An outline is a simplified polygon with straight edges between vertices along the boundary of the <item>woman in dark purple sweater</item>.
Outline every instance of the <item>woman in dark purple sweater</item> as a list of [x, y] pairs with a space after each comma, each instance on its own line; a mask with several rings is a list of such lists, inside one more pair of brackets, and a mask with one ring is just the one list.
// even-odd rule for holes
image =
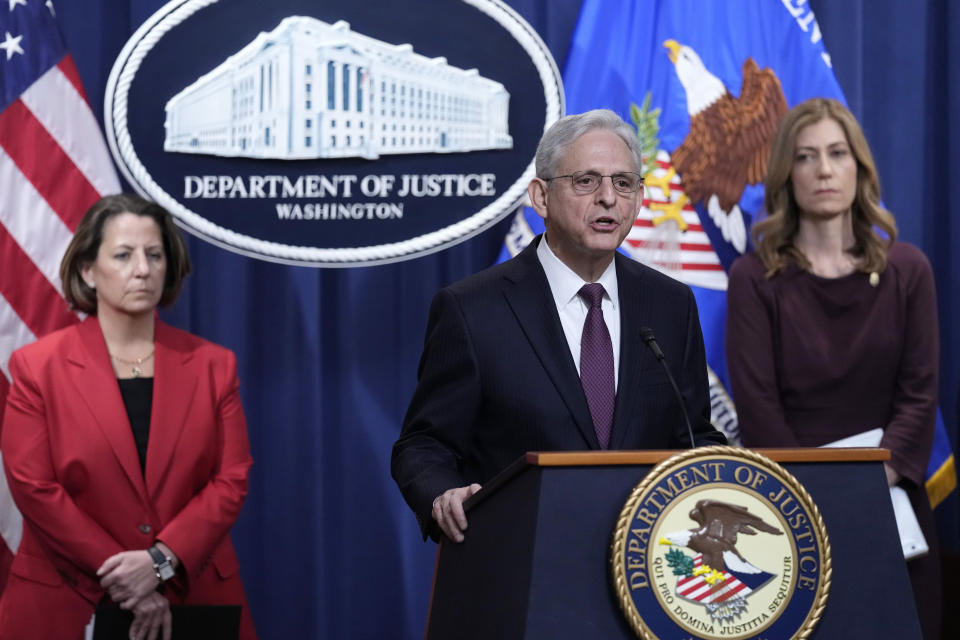
[[908, 563], [925, 638], [939, 638], [939, 563], [932, 515], [924, 487], [924, 476], [932, 445], [937, 405], [939, 348], [935, 287], [929, 263], [916, 247], [895, 241], [897, 233], [893, 216], [879, 205], [879, 182], [872, 156], [859, 124], [845, 107], [832, 99], [811, 99], [796, 106], [784, 117], [772, 146], [765, 186], [765, 209], [769, 215], [752, 227], [755, 251], [736, 260], [729, 276], [726, 348], [729, 370], [744, 445], [751, 447], [817, 446], [879, 427], [884, 430], [880, 446], [891, 450], [891, 459], [885, 466], [888, 483], [906, 488], [932, 552]]

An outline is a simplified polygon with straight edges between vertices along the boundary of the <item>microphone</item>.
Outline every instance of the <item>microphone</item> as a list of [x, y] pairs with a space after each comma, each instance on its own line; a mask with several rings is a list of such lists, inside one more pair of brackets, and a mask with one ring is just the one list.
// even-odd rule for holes
[[696, 448], [693, 432], [686, 409], [683, 397], [665, 361], [665, 357], [652, 331], [649, 327], [644, 326], [639, 329], [640, 337], [651, 351], [655, 357], [662, 365], [679, 404], [683, 418], [687, 428], [691, 449]]

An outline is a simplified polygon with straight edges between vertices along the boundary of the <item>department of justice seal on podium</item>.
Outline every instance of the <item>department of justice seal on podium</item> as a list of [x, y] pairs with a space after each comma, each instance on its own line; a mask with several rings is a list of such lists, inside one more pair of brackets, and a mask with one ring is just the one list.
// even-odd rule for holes
[[780, 465], [750, 450], [719, 446], [691, 450], [677, 455], [656, 466], [630, 494], [616, 523], [611, 550], [613, 585], [622, 610], [637, 636], [646, 640], [673, 638], [736, 639], [808, 638], [819, 621], [828, 599], [832, 572], [829, 540], [820, 512], [803, 486]]

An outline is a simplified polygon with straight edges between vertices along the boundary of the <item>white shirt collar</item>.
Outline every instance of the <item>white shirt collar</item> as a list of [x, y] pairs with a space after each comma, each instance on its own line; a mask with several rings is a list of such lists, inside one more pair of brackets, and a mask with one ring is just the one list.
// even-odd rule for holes
[[[558, 310], [562, 308], [578, 297], [578, 292], [587, 282], [560, 260], [552, 251], [548, 245], [544, 234], [537, 248], [537, 255], [545, 273]], [[616, 275], [615, 260], [611, 260], [608, 266], [597, 281], [604, 286], [606, 297], [610, 300], [614, 311], [618, 311], [618, 284]]]

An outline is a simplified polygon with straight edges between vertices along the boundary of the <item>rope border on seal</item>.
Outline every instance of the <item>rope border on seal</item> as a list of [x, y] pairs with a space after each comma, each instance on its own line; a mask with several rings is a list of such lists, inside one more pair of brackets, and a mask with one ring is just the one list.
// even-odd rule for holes
[[[511, 187], [492, 203], [470, 216], [444, 228], [403, 241], [366, 247], [328, 248], [288, 245], [251, 237], [214, 224], [181, 204], [158, 185], [138, 157], [127, 126], [129, 88], [144, 58], [165, 34], [195, 13], [220, 0], [173, 0], [148, 19], [134, 34], [120, 53], [110, 74], [106, 89], [104, 116], [110, 150], [126, 179], [141, 195], [153, 199], [171, 212], [179, 224], [195, 234], [217, 245], [248, 256], [289, 264], [335, 267], [345, 267], [387, 263], [431, 253], [468, 238], [494, 224], [519, 206], [525, 197], [527, 185], [536, 173], [533, 159]], [[564, 113], [564, 99], [562, 81], [556, 64], [539, 35], [512, 9], [499, 0], [462, 0], [499, 23], [525, 49], [538, 71], [546, 100], [544, 131]]]

